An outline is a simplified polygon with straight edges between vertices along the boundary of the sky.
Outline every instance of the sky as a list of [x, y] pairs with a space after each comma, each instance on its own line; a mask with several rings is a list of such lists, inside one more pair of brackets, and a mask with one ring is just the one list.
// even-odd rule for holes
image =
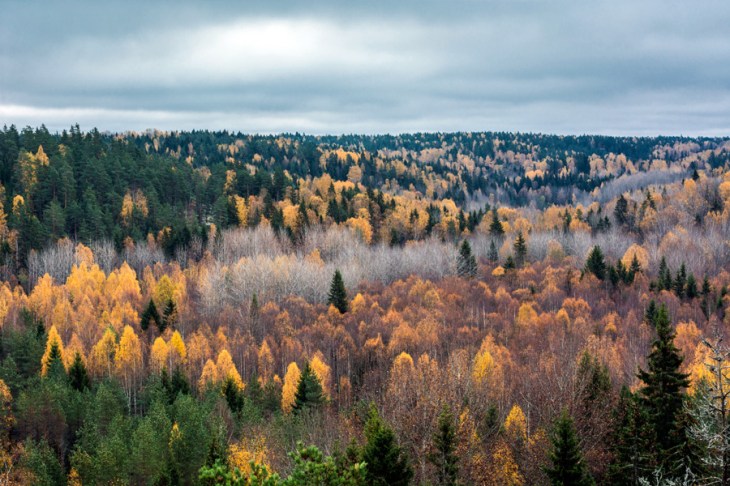
[[581, 0], [468, 0], [308, 1], [273, 0], [251, 1], [65, 1], [0, 0], [0, 125], [40, 126], [59, 131], [78, 123], [84, 131], [95, 127], [103, 131], [225, 129], [250, 133], [304, 132], [314, 134], [479, 131], [512, 131], [569, 134], [730, 136], [730, 3], [726, 0]]

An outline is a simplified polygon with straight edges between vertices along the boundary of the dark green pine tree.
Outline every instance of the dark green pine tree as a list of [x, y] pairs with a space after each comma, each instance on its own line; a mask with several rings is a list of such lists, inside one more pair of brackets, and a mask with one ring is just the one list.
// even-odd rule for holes
[[522, 231], [519, 231], [513, 245], [516, 265], [520, 267], [524, 265], [526, 259], [527, 253], [527, 247], [525, 239], [523, 235]]
[[228, 377], [225, 381], [222, 387], [222, 393], [226, 400], [230, 409], [234, 414], [238, 413], [243, 409], [244, 403], [244, 396], [243, 392], [231, 377]]
[[332, 305], [340, 311], [340, 313], [346, 313], [349, 309], [349, 304], [346, 289], [340, 271], [336, 270], [332, 279], [328, 296], [328, 304]]
[[489, 232], [491, 236], [495, 237], [500, 238], [504, 236], [504, 227], [499, 219], [498, 214], [496, 208], [494, 208], [491, 213], [491, 218], [492, 216], [491, 222], [489, 228]]
[[625, 225], [628, 221], [628, 202], [622, 194], [617, 201], [614, 211], [614, 217], [618, 225], [621, 226]]
[[651, 326], [654, 326], [654, 323], [657, 317], [658, 312], [658, 308], [655, 300], [651, 300], [646, 309], [644, 315], [644, 322]]
[[660, 261], [658, 277], [658, 290], [671, 290], [673, 281], [672, 277], [671, 272], [668, 267], [665, 257], [663, 256]]
[[171, 298], [167, 303], [163, 312], [163, 315], [158, 326], [159, 332], [162, 333], [169, 327], [173, 326], [177, 318], [176, 305], [174, 301]]
[[140, 324], [141, 329], [146, 331], [149, 327], [150, 324], [154, 324], [159, 328], [161, 320], [158, 311], [154, 302], [151, 298], [141, 317]]
[[628, 285], [633, 281], [633, 275], [626, 267], [620, 259], [616, 262], [615, 269], [618, 277], [621, 282]]
[[555, 424], [550, 437], [553, 450], [549, 453], [550, 465], [543, 469], [550, 480], [551, 484], [555, 486], [585, 486], [594, 485], [595, 483], [584, 461], [572, 419], [565, 409]]
[[83, 391], [90, 388], [90, 380], [85, 365], [79, 352], [75, 352], [74, 360], [68, 371], [69, 383], [72, 388], [78, 391]]
[[295, 395], [295, 401], [293, 407], [293, 412], [297, 414], [307, 409], [317, 408], [324, 403], [326, 399], [323, 392], [322, 386], [319, 379], [310, 366], [307, 361], [300, 377]]
[[689, 299], [696, 299], [699, 295], [696, 278], [695, 278], [694, 274], [690, 273], [687, 277], [685, 289], [685, 296]]
[[363, 447], [361, 460], [366, 463], [367, 484], [375, 486], [408, 486], [413, 476], [413, 471], [407, 457], [398, 444], [393, 430], [382, 421], [374, 405], [370, 405], [369, 416], [364, 429], [366, 439], [366, 443]]
[[712, 291], [712, 287], [710, 283], [707, 275], [705, 275], [703, 279], [702, 288], [701, 292], [703, 296], [708, 296]]
[[516, 268], [515, 262], [511, 254], [506, 259], [503, 268], [506, 270], [511, 270]]
[[495, 263], [498, 261], [499, 256], [497, 248], [494, 240], [491, 240], [487, 256], [490, 262]]
[[437, 473], [437, 484], [447, 486], [454, 486], [457, 484], [458, 468], [458, 457], [456, 453], [457, 441], [453, 415], [449, 407], [445, 405], [438, 419], [437, 429], [433, 436], [433, 450], [428, 456], [429, 462], [435, 466]]
[[47, 376], [56, 379], [62, 379], [66, 377], [66, 371], [63, 362], [59, 346], [54, 342], [51, 346], [50, 352], [46, 361], [47, 371]]
[[686, 267], [684, 263], [682, 263], [673, 283], [673, 289], [676, 295], [681, 298], [685, 296], [685, 289], [687, 276]]
[[678, 473], [683, 461], [677, 456], [686, 445], [687, 440], [686, 427], [682, 418], [686, 395], [685, 390], [690, 384], [687, 374], [680, 372], [683, 359], [674, 343], [675, 332], [672, 327], [666, 306], [662, 304], [657, 309], [653, 319], [657, 335], [647, 360], [647, 370], [639, 369], [638, 377], [644, 384], [639, 393], [641, 405], [647, 411], [648, 421], [657, 440], [651, 447], [655, 451], [657, 464], [667, 474]]
[[613, 430], [610, 440], [612, 459], [608, 469], [609, 484], [624, 485], [640, 485], [640, 479], [649, 477], [653, 473], [654, 463], [652, 445], [654, 441], [653, 429], [649, 425], [648, 413], [642, 405], [638, 395], [631, 392], [628, 387], [623, 386], [620, 392], [618, 403], [614, 409]]
[[477, 270], [477, 263], [472, 251], [471, 247], [468, 241], [464, 240], [459, 250], [459, 254], [457, 260], [457, 274], [463, 278], [472, 278], [476, 276]]
[[600, 280], [604, 280], [606, 276], [607, 268], [603, 253], [600, 246], [595, 245], [591, 251], [586, 262], [584, 271], [587, 273], [591, 273]]

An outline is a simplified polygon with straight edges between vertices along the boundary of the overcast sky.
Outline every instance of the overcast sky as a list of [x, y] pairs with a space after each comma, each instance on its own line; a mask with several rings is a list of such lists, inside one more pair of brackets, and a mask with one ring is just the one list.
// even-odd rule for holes
[[119, 131], [147, 129], [229, 129], [247, 132], [372, 133], [427, 131], [487, 130], [559, 133], [730, 135], [730, 2], [726, 0], [615, 0], [563, 1], [559, 0], [443, 1], [416, 0], [296, 2], [287, 0], [182, 2], [72, 1], [57, 2], [0, 0], [0, 124], [45, 125], [55, 132], [79, 122], [81, 128]]

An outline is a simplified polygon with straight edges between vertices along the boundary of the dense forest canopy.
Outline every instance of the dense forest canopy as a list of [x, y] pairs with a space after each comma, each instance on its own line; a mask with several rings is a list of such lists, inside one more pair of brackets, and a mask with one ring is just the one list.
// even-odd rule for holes
[[730, 138], [562, 136], [506, 133], [425, 133], [373, 136], [252, 135], [209, 131], [107, 134], [75, 127], [56, 135], [45, 129], [5, 127], [0, 134], [0, 423], [0, 477], [8, 482], [47, 484], [309, 484], [315, 476], [324, 484], [582, 484], [727, 483], [730, 478], [730, 435], [726, 428], [727, 349], [720, 339], [730, 323]]

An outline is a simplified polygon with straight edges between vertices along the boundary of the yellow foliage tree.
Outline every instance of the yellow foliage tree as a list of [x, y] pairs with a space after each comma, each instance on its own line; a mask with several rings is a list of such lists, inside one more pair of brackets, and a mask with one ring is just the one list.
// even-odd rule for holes
[[350, 308], [352, 313], [356, 313], [361, 311], [365, 309], [366, 304], [365, 299], [361, 293], [357, 293], [353, 299], [351, 303]]
[[262, 434], [250, 440], [244, 440], [231, 444], [228, 449], [228, 461], [231, 467], [238, 468], [245, 478], [251, 471], [251, 462], [269, 467], [267, 456], [268, 452], [263, 434]]
[[150, 366], [155, 373], [160, 373], [166, 365], [167, 367], [169, 350], [167, 344], [162, 337], [157, 337], [154, 342], [151, 348], [149, 362], [150, 360]]
[[476, 355], [472, 371], [472, 378], [477, 385], [488, 383], [493, 373], [495, 364], [491, 353], [487, 350], [483, 350]]
[[236, 214], [238, 221], [239, 227], [246, 227], [248, 220], [248, 210], [245, 198], [238, 195], [233, 195], [234, 203], [236, 210]]
[[97, 376], [111, 376], [113, 362], [116, 351], [116, 335], [112, 329], [107, 328], [99, 341], [93, 346], [90, 357], [90, 371]]
[[177, 366], [186, 362], [187, 356], [187, 349], [184, 341], [180, 333], [176, 329], [173, 333], [168, 343], [169, 349], [169, 365], [171, 372], [174, 366]]
[[345, 223], [358, 238], [360, 238], [363, 243], [368, 244], [372, 241], [372, 227], [370, 223], [366, 218], [362, 217], [355, 218], [349, 218]]
[[72, 334], [72, 335], [68, 345], [66, 346], [63, 354], [64, 356], [64, 365], [66, 369], [69, 369], [73, 363], [77, 352], [81, 357], [84, 364], [86, 360], [83, 343], [79, 337], [76, 333]]
[[128, 398], [130, 409], [136, 409], [136, 393], [137, 383], [141, 375], [143, 362], [142, 361], [142, 351], [139, 339], [132, 327], [127, 325], [123, 330], [115, 357], [115, 364], [118, 376], [121, 378], [122, 384]]
[[291, 362], [288, 366], [284, 378], [284, 382], [282, 390], [282, 410], [286, 413], [290, 413], [295, 402], [295, 396], [299, 381], [301, 376], [301, 372], [296, 362]]
[[259, 377], [262, 383], [267, 383], [273, 376], [274, 359], [266, 338], [264, 339], [258, 353], [258, 371]]
[[649, 258], [647, 250], [643, 247], [637, 244], [632, 244], [625, 252], [622, 258], [622, 263], [628, 268], [630, 267], [635, 255], [642, 269], [647, 270], [649, 263]]
[[215, 363], [209, 358], [205, 363], [198, 382], [198, 385], [201, 390], [205, 389], [205, 388], [218, 382], [218, 376], [217, 367]]
[[492, 484], [496, 486], [522, 486], [524, 483], [524, 479], [514, 458], [512, 451], [509, 446], [501, 440], [497, 445], [492, 455]]
[[510, 411], [504, 423], [505, 435], [512, 444], [525, 444], [527, 440], [527, 422], [524, 413], [519, 405], [515, 404]]
[[521, 327], [527, 327], [537, 322], [538, 317], [536, 312], [533, 308], [531, 304], [527, 303], [520, 304], [520, 306], [516, 320], [516, 324]]
[[217, 372], [217, 376], [220, 381], [224, 381], [230, 379], [237, 385], [240, 390], [243, 390], [245, 386], [237, 370], [230, 354], [226, 349], [222, 349], [218, 355], [216, 364]]
[[317, 351], [310, 362], [310, 366], [318, 378], [322, 386], [323, 392], [328, 399], [330, 398], [331, 382], [331, 368], [324, 362], [324, 358], [321, 352]]

